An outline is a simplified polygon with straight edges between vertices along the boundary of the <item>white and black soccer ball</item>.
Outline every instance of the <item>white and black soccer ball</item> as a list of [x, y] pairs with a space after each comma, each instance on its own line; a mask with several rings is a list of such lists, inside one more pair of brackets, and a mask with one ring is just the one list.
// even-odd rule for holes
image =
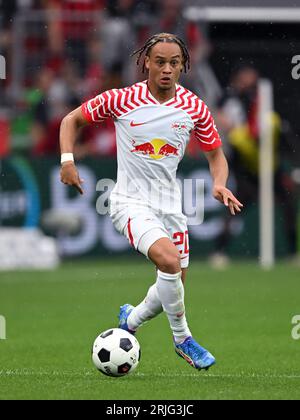
[[134, 371], [138, 365], [141, 356], [141, 352], [139, 343], [135, 337], [127, 331], [117, 328], [113, 328], [101, 333], [95, 340], [92, 351], [92, 359], [94, 364], [99, 371], [106, 375], [116, 377], [124, 376]]

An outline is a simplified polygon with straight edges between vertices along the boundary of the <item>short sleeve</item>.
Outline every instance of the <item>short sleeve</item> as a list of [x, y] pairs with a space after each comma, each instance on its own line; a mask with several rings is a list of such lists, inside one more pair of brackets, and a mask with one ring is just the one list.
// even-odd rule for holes
[[195, 132], [195, 137], [200, 143], [201, 149], [205, 152], [211, 151], [218, 148], [222, 146], [222, 142], [218, 132], [213, 118], [206, 104], [202, 103], [201, 109], [198, 120], [195, 123], [194, 134]]
[[108, 118], [114, 118], [114, 101], [116, 94], [114, 91], [107, 91], [102, 93], [94, 98], [82, 104], [81, 108], [84, 118], [90, 123], [98, 123], [103, 121]]

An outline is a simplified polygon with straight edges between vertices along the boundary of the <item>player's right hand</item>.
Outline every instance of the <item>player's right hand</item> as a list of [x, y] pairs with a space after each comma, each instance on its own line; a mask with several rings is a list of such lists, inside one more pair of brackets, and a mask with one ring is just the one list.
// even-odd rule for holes
[[221, 186], [215, 185], [213, 189], [213, 195], [215, 199], [216, 199], [229, 208], [230, 211], [233, 216], [236, 215], [236, 212], [240, 213], [243, 207], [243, 205], [233, 194], [230, 190], [223, 186]]
[[62, 164], [61, 171], [60, 170], [61, 182], [66, 185], [73, 186], [77, 189], [79, 193], [83, 195], [83, 191], [82, 186], [83, 181], [79, 176], [77, 169], [75, 165], [71, 160], [70, 162], [66, 162]]

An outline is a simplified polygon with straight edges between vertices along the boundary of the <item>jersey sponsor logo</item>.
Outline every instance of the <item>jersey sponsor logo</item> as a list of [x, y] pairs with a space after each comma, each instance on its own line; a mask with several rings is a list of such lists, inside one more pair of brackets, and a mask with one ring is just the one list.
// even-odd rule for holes
[[147, 124], [146, 122], [140, 123], [136, 123], [133, 121], [131, 121], [130, 124], [131, 127], [136, 127], [141, 126]]
[[148, 155], [151, 158], [157, 160], [170, 156], [179, 156], [178, 151], [179, 153], [179, 146], [178, 148], [171, 145], [165, 141], [160, 139], [154, 139], [149, 142], [146, 142], [139, 145], [136, 145], [134, 140], [132, 143], [135, 148], [130, 151], [133, 153], [139, 153], [144, 155]]

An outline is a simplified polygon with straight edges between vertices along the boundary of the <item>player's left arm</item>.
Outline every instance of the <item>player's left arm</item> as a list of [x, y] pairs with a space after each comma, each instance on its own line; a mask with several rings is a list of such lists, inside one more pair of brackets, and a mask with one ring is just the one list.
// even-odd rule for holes
[[215, 199], [216, 199], [229, 208], [232, 215], [241, 212], [243, 205], [226, 186], [229, 174], [228, 163], [223, 151], [222, 147], [218, 147], [218, 148], [205, 152], [205, 155], [209, 163], [211, 175], [212, 175], [214, 185], [213, 186], [213, 195]]
[[199, 101], [199, 117], [195, 124], [194, 131], [196, 139], [199, 140], [201, 149], [204, 152], [209, 163], [210, 169], [214, 184], [213, 189], [213, 197], [229, 208], [232, 215], [236, 215], [236, 212], [240, 212], [243, 206], [233, 194], [226, 186], [228, 178], [229, 172], [227, 160], [223, 152], [221, 139], [217, 130], [213, 117], [205, 103], [203, 101]]

